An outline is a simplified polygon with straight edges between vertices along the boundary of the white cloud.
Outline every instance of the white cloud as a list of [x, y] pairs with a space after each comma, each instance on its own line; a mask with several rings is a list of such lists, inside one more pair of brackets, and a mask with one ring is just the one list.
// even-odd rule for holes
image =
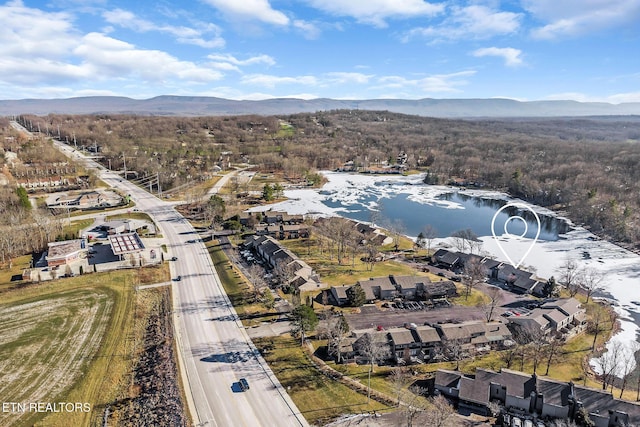
[[350, 72], [331, 72], [326, 74], [331, 84], [367, 84], [373, 76], [360, 73]]
[[481, 48], [476, 50], [472, 52], [472, 55], [476, 57], [493, 56], [500, 57], [504, 59], [506, 65], [512, 67], [522, 65], [521, 50], [513, 48], [507, 48], [489, 47], [487, 48]]
[[440, 25], [425, 27], [419, 27], [406, 32], [403, 38], [405, 42], [415, 38], [425, 38], [433, 41], [466, 39], [471, 38], [484, 39], [499, 35], [514, 34], [520, 27], [523, 14], [499, 11], [482, 5], [472, 5], [465, 7], [454, 6], [451, 10], [451, 14]]
[[271, 88], [276, 86], [291, 85], [301, 85], [309, 87], [333, 87], [339, 85], [361, 85], [368, 84], [374, 76], [360, 73], [350, 72], [330, 72], [315, 76], [308, 75], [302, 76], [278, 76], [262, 74], [256, 74], [244, 76], [241, 80], [243, 84], [258, 85]]
[[346, 16], [354, 18], [359, 22], [370, 24], [380, 27], [387, 27], [386, 20], [392, 18], [406, 18], [424, 16], [434, 16], [442, 12], [445, 7], [441, 4], [433, 4], [420, 0], [310, 0], [306, 1], [313, 7], [337, 16]]
[[233, 18], [257, 20], [265, 23], [282, 26], [289, 25], [289, 18], [283, 13], [272, 8], [268, 0], [204, 0], [204, 2], [218, 9]]
[[271, 56], [267, 55], [261, 55], [250, 57], [244, 60], [237, 59], [237, 58], [229, 54], [212, 54], [207, 56], [207, 58], [216, 61], [229, 63], [238, 66], [243, 66], [259, 64], [265, 64], [269, 66], [275, 65], [275, 60]]
[[127, 78], [136, 77], [149, 81], [160, 82], [166, 79], [178, 79], [193, 82], [205, 82], [217, 80], [223, 77], [221, 73], [210, 68], [199, 66], [191, 62], [179, 60], [163, 51], [138, 49], [128, 43], [97, 33], [90, 33], [83, 37], [82, 42], [73, 52], [80, 57], [95, 70], [98, 76], [114, 78]]
[[275, 65], [275, 61], [270, 55], [261, 55], [250, 57], [244, 60], [238, 59], [232, 55], [228, 54], [211, 54], [206, 57], [211, 60], [210, 66], [220, 70], [241, 72], [240, 66], [241, 67], [256, 65], [265, 65], [270, 66]]
[[558, 93], [549, 95], [544, 98], [547, 100], [574, 100], [580, 102], [605, 102], [614, 104], [627, 103], [633, 103], [640, 102], [640, 92], [633, 92], [621, 93], [604, 96], [595, 96], [577, 92], [566, 92], [562, 93]]
[[640, 2], [636, 0], [564, 0], [560, 1], [554, 0], [523, 0], [523, 7], [536, 18], [548, 24], [535, 28], [532, 32], [533, 37], [541, 39], [551, 39], [563, 36], [576, 36], [622, 25], [636, 25], [640, 17]]
[[293, 94], [279, 95], [260, 93], [251, 93], [243, 95], [237, 99], [250, 100], [261, 100], [278, 98], [281, 99], [300, 99], [307, 100], [316, 99], [319, 97], [315, 94], [303, 93]]
[[[175, 37], [178, 42], [185, 44], [191, 44], [206, 48], [219, 48], [225, 46], [225, 40], [220, 36], [221, 32], [220, 28], [214, 24], [206, 23], [198, 23], [198, 28], [193, 28], [182, 26], [160, 25], [154, 23], [137, 17], [132, 12], [121, 9], [112, 10], [103, 12], [102, 16], [108, 23], [139, 32], [147, 32], [154, 31], [166, 33]], [[206, 38], [209, 33], [212, 36]]]
[[306, 75], [308, 76], [277, 76], [262, 74], [253, 74], [251, 75], [243, 76], [241, 80], [243, 84], [257, 85], [265, 87], [272, 88], [277, 85], [296, 84], [310, 86], [314, 86], [318, 84], [318, 79], [314, 76]]
[[301, 32], [305, 38], [310, 40], [317, 39], [320, 35], [321, 32], [317, 25], [314, 24], [314, 23], [302, 20], [293, 20], [293, 27]]
[[36, 9], [25, 7], [21, 1], [11, 1], [0, 7], [0, 41], [0, 56], [5, 58], [14, 56], [37, 57], [41, 58], [58, 59], [65, 55], [75, 42], [77, 36], [72, 27], [73, 18], [71, 14], [63, 12], [49, 13]]
[[422, 96], [431, 93], [449, 93], [460, 92], [459, 87], [468, 84], [466, 78], [474, 75], [475, 71], [470, 70], [454, 73], [433, 75], [421, 78], [414, 79], [410, 79], [400, 76], [386, 76], [378, 78], [377, 82], [378, 84], [374, 89], [392, 90], [397, 93], [406, 94], [410, 94], [408, 97]]
[[608, 102], [615, 103], [621, 103], [640, 102], [640, 90], [639, 92], [635, 92], [621, 93], [613, 95], [607, 97]]

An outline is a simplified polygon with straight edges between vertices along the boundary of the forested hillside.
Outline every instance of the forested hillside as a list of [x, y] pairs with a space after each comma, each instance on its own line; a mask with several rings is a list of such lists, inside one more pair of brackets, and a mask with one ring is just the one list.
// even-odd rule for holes
[[563, 211], [577, 223], [584, 224], [601, 236], [637, 245], [640, 239], [640, 117], [633, 116], [597, 118], [473, 120], [436, 119], [392, 113], [355, 110], [341, 110], [328, 112], [277, 116], [199, 117], [163, 117], [108, 115], [58, 115], [21, 117], [22, 122], [57, 136], [59, 126], [60, 137], [78, 145], [98, 147], [104, 164], [121, 170], [126, 159], [127, 168], [142, 176], [159, 173], [164, 189], [174, 187], [210, 174], [215, 165], [226, 167], [230, 163], [249, 162], [264, 170], [283, 171], [287, 178], [298, 181], [322, 169], [335, 169], [352, 160], [355, 167], [366, 168], [395, 162], [399, 153], [406, 152], [408, 169], [425, 172], [429, 183], [455, 183], [503, 190], [534, 203]]

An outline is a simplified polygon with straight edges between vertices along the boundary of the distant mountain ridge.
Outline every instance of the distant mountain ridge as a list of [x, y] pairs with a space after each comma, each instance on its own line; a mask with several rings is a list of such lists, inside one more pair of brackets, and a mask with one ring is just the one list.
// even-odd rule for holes
[[261, 115], [275, 115], [343, 109], [384, 110], [399, 113], [423, 116], [447, 118], [496, 117], [538, 117], [640, 115], [640, 102], [615, 104], [596, 102], [581, 102], [565, 100], [551, 101], [530, 101], [524, 102], [508, 99], [436, 99], [428, 98], [416, 100], [390, 99], [340, 100], [325, 98], [308, 100], [289, 98], [279, 98], [256, 101], [242, 101], [213, 97], [179, 96], [164, 95], [148, 99], [140, 100], [125, 97], [107, 96], [82, 97], [61, 99], [42, 99], [0, 100], [0, 115], [7, 116], [22, 114], [46, 115], [51, 113], [62, 114], [128, 114], [182, 116], [207, 116], [256, 114]]

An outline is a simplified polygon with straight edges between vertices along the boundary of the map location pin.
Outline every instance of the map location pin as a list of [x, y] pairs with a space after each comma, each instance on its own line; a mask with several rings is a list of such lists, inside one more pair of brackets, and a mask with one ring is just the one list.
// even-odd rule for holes
[[[491, 230], [498, 247], [512, 266], [517, 269], [529, 254], [536, 243], [540, 234], [541, 228], [541, 222], [536, 212], [530, 207], [522, 203], [514, 202], [509, 202], [500, 208], [494, 215], [491, 224]], [[525, 253], [520, 260], [516, 263], [513, 261], [508, 252], [499, 240], [495, 230], [495, 221], [502, 211], [510, 207], [514, 207], [523, 210], [527, 210], [535, 217], [537, 224], [537, 230], [532, 242]], [[510, 217], [505, 221], [504, 228], [504, 233], [500, 235], [505, 235], [510, 238], [520, 239], [524, 239], [528, 231], [528, 222], [521, 216], [515, 215]], [[524, 232], [520, 235], [510, 233], [507, 229], [510, 222], [515, 220], [520, 221], [524, 224]]]

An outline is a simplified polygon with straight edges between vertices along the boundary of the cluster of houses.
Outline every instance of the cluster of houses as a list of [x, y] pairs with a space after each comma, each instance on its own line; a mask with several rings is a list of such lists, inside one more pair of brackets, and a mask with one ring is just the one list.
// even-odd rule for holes
[[586, 311], [579, 301], [574, 298], [567, 298], [548, 301], [524, 315], [514, 315], [509, 317], [510, 328], [517, 334], [522, 332], [526, 335], [560, 335], [566, 337], [575, 335], [583, 330], [586, 326]]
[[308, 264], [302, 260], [285, 247], [281, 246], [276, 239], [270, 236], [262, 235], [252, 235], [247, 237], [243, 245], [245, 249], [253, 251], [266, 268], [287, 270], [289, 277], [286, 283], [280, 284], [304, 291], [318, 289], [321, 285], [319, 278]]
[[391, 353], [396, 363], [420, 361], [426, 362], [441, 360], [447, 357], [446, 352], [452, 351], [451, 346], [457, 346], [455, 352], [461, 356], [470, 356], [492, 350], [499, 350], [513, 346], [512, 334], [505, 324], [498, 322], [469, 321], [460, 323], [448, 323], [418, 326], [414, 325], [403, 328], [396, 328], [388, 330], [389, 341], [391, 348]]
[[47, 177], [36, 177], [20, 179], [17, 180], [17, 185], [26, 189], [32, 191], [43, 189], [45, 190], [53, 188], [67, 187], [75, 183], [69, 177], [57, 176], [51, 176]]
[[341, 286], [335, 286], [330, 289], [330, 301], [333, 305], [342, 306], [349, 304], [348, 291], [352, 286], [360, 286], [364, 292], [366, 302], [371, 303], [377, 300], [386, 300], [390, 301], [396, 298], [402, 298], [411, 300], [430, 301], [440, 300], [457, 295], [457, 290], [455, 284], [451, 281], [444, 281], [432, 282], [428, 277], [420, 276], [400, 276], [391, 275], [383, 277], [370, 278], [367, 280], [360, 280], [355, 285]]
[[[470, 321], [459, 323], [438, 323], [421, 325], [407, 324], [403, 327], [391, 328], [387, 330], [373, 332], [375, 341], [386, 347], [386, 353], [393, 362], [401, 364], [441, 361], [452, 358], [453, 346], [458, 357], [466, 357], [492, 350], [501, 350], [515, 345], [510, 331], [504, 323], [498, 322]], [[354, 332], [351, 337], [343, 342], [340, 350], [342, 358], [346, 361], [367, 358], [366, 352], [361, 351], [365, 334]]]
[[244, 212], [240, 214], [239, 219], [240, 224], [245, 227], [253, 228], [256, 235], [260, 236], [265, 235], [277, 239], [292, 239], [309, 237], [310, 233], [309, 226], [304, 223], [304, 215], [299, 215], [289, 214], [285, 212], [273, 211], [267, 211], [265, 212]]
[[547, 282], [536, 279], [533, 273], [515, 267], [510, 264], [498, 261], [491, 258], [485, 257], [478, 255], [439, 249], [431, 257], [433, 263], [439, 267], [454, 271], [458, 271], [462, 269], [471, 262], [477, 262], [486, 269], [488, 278], [501, 282], [507, 285], [509, 289], [517, 293], [530, 294], [540, 297], [547, 297], [549, 292]]
[[[586, 325], [586, 316], [584, 307], [574, 298], [567, 298], [548, 301], [527, 314], [511, 316], [503, 322], [488, 322], [475, 320], [466, 322], [417, 325], [409, 323], [403, 328], [394, 328], [373, 333], [386, 335], [384, 340], [389, 346], [389, 353], [396, 363], [435, 362], [443, 353], [443, 349], [455, 343], [460, 353], [469, 356], [487, 351], [504, 349], [514, 345], [517, 337], [526, 337], [533, 333], [537, 333], [541, 336], [559, 336], [566, 337], [583, 330]], [[360, 357], [358, 341], [363, 337], [355, 332], [350, 339], [344, 343], [343, 354], [345, 359]], [[342, 290], [331, 289], [333, 298], [340, 297]], [[358, 283], [379, 282], [378, 278]], [[444, 282], [437, 282], [433, 285], [438, 285]]]
[[460, 372], [441, 369], [436, 371], [434, 388], [436, 392], [447, 397], [461, 409], [489, 416], [491, 404], [498, 404], [502, 409], [503, 425], [515, 425], [512, 420], [516, 418], [520, 420], [519, 425], [528, 425], [523, 421], [535, 422], [539, 425], [545, 425], [546, 421], [557, 419], [573, 421], [588, 425], [578, 417], [586, 413], [595, 427], [617, 427], [640, 425], [640, 407], [638, 403], [616, 399], [610, 393], [577, 385], [571, 382], [563, 382], [505, 369], [498, 372], [486, 369], [477, 368], [474, 375], [465, 375]]

